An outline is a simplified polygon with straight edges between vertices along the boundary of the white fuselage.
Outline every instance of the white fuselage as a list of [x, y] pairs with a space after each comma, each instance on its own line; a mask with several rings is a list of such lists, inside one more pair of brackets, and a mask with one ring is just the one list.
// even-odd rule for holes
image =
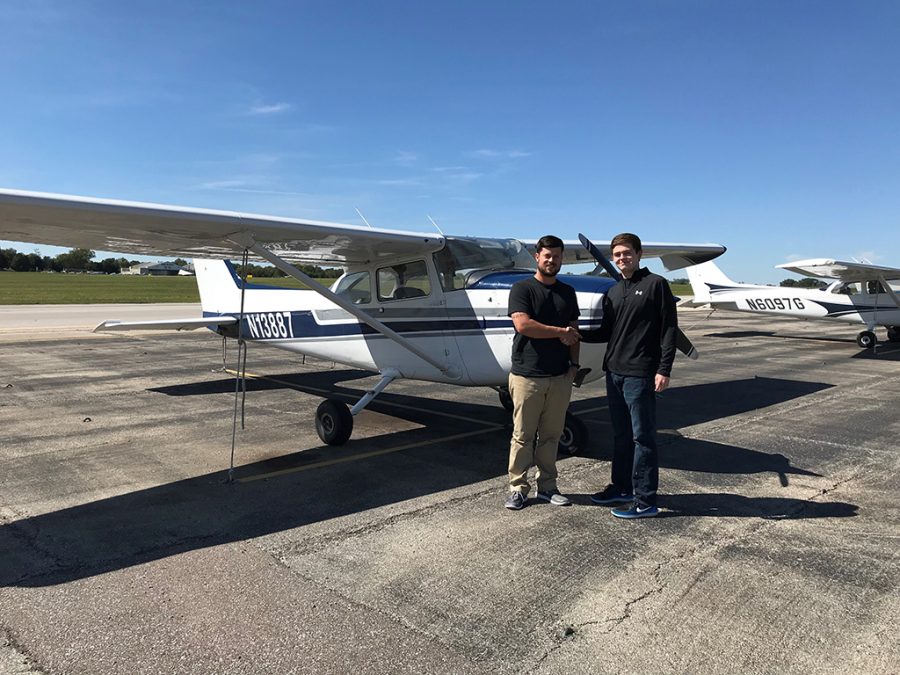
[[[509, 287], [442, 290], [436, 278], [426, 296], [380, 300], [376, 294], [360, 298], [359, 308], [385, 324], [435, 359], [448, 366], [444, 372], [415, 355], [401, 344], [375, 331], [348, 312], [314, 291], [274, 288], [249, 284], [244, 291], [242, 333], [244, 339], [378, 373], [388, 367], [398, 370], [402, 377], [463, 385], [506, 386], [510, 367], [514, 328], [507, 314]], [[230, 269], [221, 261], [195, 260], [204, 314], [205, 316], [238, 315], [241, 310], [241, 292]], [[592, 277], [581, 285], [594, 286], [585, 290], [576, 289], [583, 327], [598, 327], [601, 317], [603, 292], [610, 282]], [[592, 369], [587, 381], [601, 376], [604, 345], [585, 344], [581, 346], [580, 365]]]

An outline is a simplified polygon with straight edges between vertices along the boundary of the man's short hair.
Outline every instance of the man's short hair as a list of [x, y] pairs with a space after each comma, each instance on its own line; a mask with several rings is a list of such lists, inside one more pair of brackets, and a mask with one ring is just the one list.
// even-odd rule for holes
[[634, 234], [625, 232], [627, 233], [621, 233], [612, 238], [610, 245], [610, 251], [618, 245], [624, 245], [629, 246], [636, 252], [642, 251], [642, 246], [640, 238]]
[[564, 251], [564, 244], [561, 239], [553, 235], [545, 235], [538, 240], [535, 248], [536, 252], [540, 252], [543, 248], [558, 248]]

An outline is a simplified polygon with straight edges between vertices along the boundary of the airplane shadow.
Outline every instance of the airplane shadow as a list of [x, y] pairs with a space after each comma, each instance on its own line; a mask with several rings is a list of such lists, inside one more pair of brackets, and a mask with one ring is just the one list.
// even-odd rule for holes
[[855, 344], [855, 339], [849, 338], [787, 334], [781, 333], [774, 331], [762, 331], [746, 330], [744, 331], [730, 331], [710, 333], [705, 333], [703, 337], [722, 338], [769, 337], [784, 340], [801, 340], [819, 342], [826, 342], [848, 344]]
[[822, 503], [790, 498], [772, 497], [749, 497], [728, 493], [699, 493], [695, 494], [659, 494], [659, 506], [665, 509], [660, 515], [666, 517], [747, 517], [777, 520], [820, 518], [853, 517], [857, 514], [858, 506], [843, 502], [826, 502]]
[[[475, 442], [421, 444], [423, 429], [400, 431], [383, 438], [352, 441], [343, 449], [317, 448], [237, 467], [238, 482], [226, 483], [226, 470], [125, 493], [0, 525], [0, 586], [41, 587], [86, 578], [186, 552], [264, 536], [504, 476], [506, 472], [507, 414], [501, 407], [461, 401], [436, 401], [386, 392], [375, 401], [390, 415], [420, 420], [435, 427], [442, 423], [430, 418], [427, 407], [499, 424]], [[733, 414], [812, 393], [828, 386], [784, 380], [769, 380], [767, 385], [755, 379], [671, 389], [672, 408], [682, 408], [689, 424], [723, 414]], [[812, 504], [799, 500], [703, 494], [663, 496], [665, 506], [679, 516], [840, 517], [854, 515], [857, 507], [851, 504]], [[675, 437], [660, 450], [662, 466], [684, 470], [745, 474], [767, 471], [815, 475], [810, 471], [792, 467], [786, 457], [731, 446]], [[347, 379], [348, 371], [278, 376], [281, 386], [316, 388], [319, 395], [327, 382], [336, 384]], [[310, 466], [310, 459], [335, 457], [386, 442], [402, 450], [339, 464]], [[159, 389], [170, 396], [201, 395], [233, 390], [233, 379], [220, 379], [210, 382]], [[592, 443], [594, 456], [609, 450], [609, 440], [601, 438]], [[443, 435], [458, 432], [459, 421], [443, 419]], [[279, 382], [253, 379], [248, 385], [275, 388]], [[575, 409], [596, 406], [596, 401], [578, 401]], [[416, 410], [394, 406], [390, 403], [414, 402]], [[291, 470], [268, 478], [261, 475], [286, 468]], [[707, 409], [696, 401], [719, 401]]]
[[774, 331], [726, 331], [728, 332], [706, 333], [704, 337], [719, 338], [739, 338], [764, 337], [785, 340], [800, 340], [816, 342], [835, 343], [853, 346], [857, 351], [851, 354], [850, 358], [870, 360], [879, 360], [900, 361], [900, 343], [885, 341], [880, 341], [874, 350], [870, 349], [859, 349], [854, 338], [848, 338], [786, 334], [781, 334]]

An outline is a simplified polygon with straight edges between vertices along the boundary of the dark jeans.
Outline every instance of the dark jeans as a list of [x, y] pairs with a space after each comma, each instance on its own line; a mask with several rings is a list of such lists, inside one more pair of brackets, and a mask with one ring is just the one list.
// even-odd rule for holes
[[655, 377], [638, 377], [621, 375], [607, 371], [606, 376], [607, 398], [613, 430], [614, 442], [611, 476], [612, 483], [619, 491], [633, 493], [637, 501], [647, 506], [656, 506], [658, 485], [658, 458], [656, 438], [656, 414]]

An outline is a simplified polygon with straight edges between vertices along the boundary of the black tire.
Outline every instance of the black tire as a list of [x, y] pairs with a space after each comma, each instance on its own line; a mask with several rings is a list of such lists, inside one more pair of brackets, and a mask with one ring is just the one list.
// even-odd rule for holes
[[504, 409], [511, 413], [514, 409], [514, 404], [510, 393], [507, 388], [501, 388], [498, 392], [500, 402]]
[[338, 399], [326, 399], [317, 408], [315, 421], [316, 431], [323, 443], [330, 445], [343, 445], [350, 437], [353, 427], [353, 418], [347, 405]]
[[866, 330], [859, 333], [857, 337], [857, 343], [860, 348], [867, 349], [871, 349], [875, 347], [877, 340], [874, 332]]
[[588, 432], [585, 424], [575, 415], [567, 411], [565, 421], [565, 426], [558, 445], [558, 454], [571, 456], [577, 454], [586, 450], [588, 442]]
[[889, 341], [895, 343], [900, 341], [900, 326], [889, 326], [887, 329], [887, 336]]

